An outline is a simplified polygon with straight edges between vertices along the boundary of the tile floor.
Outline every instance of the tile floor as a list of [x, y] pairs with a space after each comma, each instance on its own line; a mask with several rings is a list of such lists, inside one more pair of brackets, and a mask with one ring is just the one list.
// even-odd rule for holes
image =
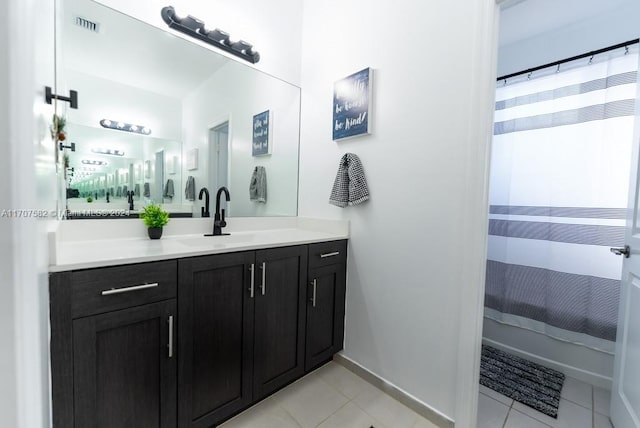
[[435, 425], [340, 365], [331, 362], [322, 367], [226, 422], [219, 428], [368, 428], [372, 426], [376, 428], [437, 428]]
[[[437, 428], [432, 423], [338, 364], [331, 362], [292, 384], [223, 424], [220, 428], [368, 428]], [[567, 377], [563, 387], [557, 420], [547, 416], [481, 385], [478, 403], [478, 428], [612, 428], [608, 415], [610, 392], [572, 378]]]
[[481, 385], [478, 403], [478, 428], [612, 428], [609, 418], [610, 391], [596, 387], [573, 378], [567, 377], [563, 386], [558, 414], [558, 418], [554, 419]]

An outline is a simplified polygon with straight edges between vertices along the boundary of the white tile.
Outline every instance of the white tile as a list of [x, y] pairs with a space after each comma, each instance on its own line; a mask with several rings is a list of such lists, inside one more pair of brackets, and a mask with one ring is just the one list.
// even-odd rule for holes
[[311, 374], [291, 385], [274, 395], [274, 399], [304, 428], [311, 427], [315, 427], [330, 416], [337, 410], [349, 401], [348, 398], [322, 380], [319, 376]]
[[347, 397], [351, 399], [355, 398], [359, 393], [363, 391], [366, 386], [369, 385], [366, 381], [342, 366], [333, 362], [331, 362], [315, 371], [322, 379], [337, 389]]
[[514, 400], [494, 390], [483, 385], [480, 385], [480, 387], [479, 392], [492, 398], [508, 406], [511, 406]]
[[596, 387], [594, 390], [594, 411], [598, 413], [606, 416], [610, 416], [610, 407], [611, 391], [601, 388]]
[[438, 426], [433, 423], [425, 418], [421, 416], [420, 415], [418, 419], [416, 422], [413, 427], [414, 428], [438, 428]]
[[419, 418], [419, 415], [401, 403], [389, 396], [379, 389], [369, 384], [365, 388], [353, 401], [362, 409], [367, 413], [387, 426], [395, 428], [411, 428]]
[[561, 397], [587, 408], [592, 409], [592, 385], [571, 377], [566, 377], [563, 386], [561, 393]]
[[352, 402], [349, 402], [332, 415], [318, 426], [318, 428], [334, 428], [357, 427], [368, 428], [372, 426], [376, 428], [384, 428], [383, 424], [376, 420], [365, 412]]
[[479, 393], [478, 400], [478, 405], [477, 428], [491, 428], [502, 427], [509, 411], [509, 407], [504, 404], [485, 395]]
[[248, 409], [220, 426], [220, 428], [300, 428], [300, 426], [284, 409], [277, 404], [275, 400], [269, 398]]
[[594, 428], [613, 428], [613, 426], [608, 416], [602, 415], [603, 414], [594, 413]]
[[592, 423], [592, 411], [567, 400], [561, 399], [558, 411], [558, 419], [552, 418], [530, 407], [516, 401], [513, 406], [514, 409], [536, 419], [554, 428], [574, 428], [591, 427]]
[[[503, 428], [549, 428], [549, 426], [537, 420], [517, 411], [512, 409], [509, 413], [506, 423]], [[495, 427], [499, 428], [498, 426]]]

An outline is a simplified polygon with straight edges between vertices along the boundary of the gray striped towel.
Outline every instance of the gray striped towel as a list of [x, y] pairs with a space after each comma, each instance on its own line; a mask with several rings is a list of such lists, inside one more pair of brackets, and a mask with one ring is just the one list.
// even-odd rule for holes
[[174, 196], [174, 183], [172, 179], [168, 179], [165, 185], [163, 193], [163, 197], [168, 198], [173, 198]]
[[267, 193], [266, 169], [262, 166], [256, 166], [252, 174], [250, 181], [250, 185], [249, 189], [250, 195], [250, 201], [266, 203]]
[[329, 199], [329, 203], [340, 207], [345, 207], [348, 205], [357, 205], [369, 199], [369, 191], [361, 162], [357, 155], [350, 153], [346, 153], [340, 160], [338, 171]]
[[193, 176], [189, 176], [186, 183], [185, 188], [185, 199], [190, 201], [194, 201], [195, 199], [195, 180]]

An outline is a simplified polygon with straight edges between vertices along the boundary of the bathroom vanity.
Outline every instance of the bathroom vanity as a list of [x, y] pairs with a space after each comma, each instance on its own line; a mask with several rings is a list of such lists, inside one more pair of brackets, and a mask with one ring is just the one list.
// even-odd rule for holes
[[250, 231], [243, 227], [249, 220], [230, 221], [231, 236], [205, 237], [200, 234], [169, 234], [155, 242], [141, 237], [104, 240], [66, 240], [59, 236], [56, 245], [56, 259], [50, 268], [51, 358], [54, 427], [90, 427], [99, 425], [105, 427], [209, 427], [218, 424], [328, 361], [343, 345], [346, 270], [347, 230], [296, 218], [280, 219], [274, 228]]

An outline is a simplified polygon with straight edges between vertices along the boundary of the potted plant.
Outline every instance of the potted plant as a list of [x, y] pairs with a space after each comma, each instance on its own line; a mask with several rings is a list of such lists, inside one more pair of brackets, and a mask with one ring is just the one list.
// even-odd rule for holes
[[148, 234], [150, 239], [160, 239], [162, 235], [163, 226], [167, 224], [169, 220], [169, 216], [168, 212], [164, 211], [159, 204], [151, 204], [146, 206], [145, 206], [139, 216], [148, 228]]
[[50, 129], [51, 131], [51, 135], [54, 140], [61, 141], [65, 141], [66, 137], [65, 131], [66, 121], [65, 117], [54, 114], [52, 121], [53, 122]]

